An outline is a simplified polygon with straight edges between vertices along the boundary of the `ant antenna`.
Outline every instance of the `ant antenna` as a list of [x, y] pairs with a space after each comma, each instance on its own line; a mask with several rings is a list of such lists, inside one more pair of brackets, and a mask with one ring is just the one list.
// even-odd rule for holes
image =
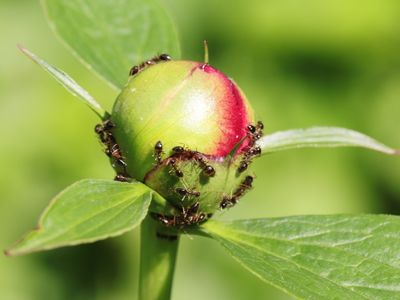
[[208, 44], [207, 40], [204, 40], [204, 63], [207, 64], [209, 63], [209, 59]]

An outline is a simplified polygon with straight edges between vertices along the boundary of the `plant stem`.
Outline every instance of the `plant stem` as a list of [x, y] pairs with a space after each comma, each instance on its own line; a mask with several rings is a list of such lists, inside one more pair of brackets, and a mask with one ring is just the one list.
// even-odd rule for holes
[[[175, 235], [172, 233], [165, 232], [165, 228], [163, 228], [154, 220], [150, 217], [148, 215], [141, 225], [140, 273], [139, 284], [139, 300], [169, 300], [170, 298], [176, 258], [179, 241], [179, 234], [174, 240]], [[162, 233], [166, 237], [158, 237], [157, 232]]]

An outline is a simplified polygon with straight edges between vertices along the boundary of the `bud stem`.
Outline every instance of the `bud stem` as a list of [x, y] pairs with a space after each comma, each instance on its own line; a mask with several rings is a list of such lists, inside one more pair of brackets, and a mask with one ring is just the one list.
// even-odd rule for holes
[[157, 233], [161, 226], [154, 220], [150, 217], [148, 215], [141, 225], [140, 275], [139, 282], [139, 300], [169, 300], [171, 296], [171, 292], [177, 252], [179, 241], [179, 234], [174, 240], [174, 235], [166, 235], [163, 237], [159, 237]]

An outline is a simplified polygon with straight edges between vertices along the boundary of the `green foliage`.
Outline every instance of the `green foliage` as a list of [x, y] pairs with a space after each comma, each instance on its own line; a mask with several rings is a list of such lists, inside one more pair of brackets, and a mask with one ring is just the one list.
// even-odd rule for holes
[[400, 236], [399, 232], [400, 218], [395, 216], [379, 215], [346, 216], [341, 215], [329, 216], [300, 216], [270, 219], [245, 220], [222, 223], [213, 221], [203, 225], [203, 231], [222, 244], [234, 258], [259, 278], [276, 286], [297, 297], [304, 299], [398, 299], [400, 290]]
[[[368, 42], [362, 55], [354, 50], [361, 48], [358, 42], [353, 50], [347, 44], [355, 40], [354, 23], [344, 24], [341, 19], [343, 8], [348, 2], [333, 4], [337, 10], [326, 9], [328, 16], [336, 15], [336, 19], [324, 18], [328, 24], [343, 24], [332, 27], [332, 31], [344, 29], [343, 33], [352, 32], [347, 40], [338, 35], [334, 38], [308, 14], [324, 16], [315, 6], [295, 9], [301, 21], [296, 20], [286, 32], [284, 27], [291, 24], [287, 13], [277, 13], [273, 3], [250, 5], [253, 9], [246, 13], [249, 5], [246, 1], [233, 8], [237, 15], [223, 14], [230, 3], [222, 1], [219, 9], [201, 2], [201, 9], [186, 10], [191, 6], [180, 3], [189, 26], [185, 28], [195, 40], [201, 40], [204, 33], [215, 34], [217, 52], [225, 54], [213, 62], [231, 67], [233, 76], [242, 76], [247, 90], [253, 86], [253, 96], [260, 87], [258, 111], [273, 128], [294, 121], [316, 122], [317, 116], [326, 122], [341, 122], [342, 109], [348, 113], [349, 120], [359, 123], [355, 126], [375, 128], [395, 119], [386, 117], [388, 112], [397, 118], [398, 107], [398, 75], [390, 69], [392, 82], [385, 76], [374, 76], [392, 63], [379, 64], [380, 59], [390, 57], [384, 52], [374, 50], [367, 45], [380, 45], [386, 51], [388, 42], [394, 40], [380, 33], [368, 15], [362, 23], [357, 17], [362, 11], [349, 15], [349, 20], [360, 24], [358, 37]], [[226, 224], [211, 222], [204, 225], [204, 230], [221, 243], [245, 266], [264, 280], [298, 297], [310, 299], [332, 298], [395, 299], [399, 295], [398, 234], [399, 223], [397, 217], [381, 216], [309, 216], [274, 219], [238, 221]], [[53, 28], [86, 63], [119, 89], [126, 83], [128, 68], [160, 52], [167, 52], [179, 58], [179, 49], [174, 28], [164, 10], [151, 0], [93, 1], [43, 0]], [[152, 192], [140, 183], [129, 184], [107, 181], [87, 180], [75, 184], [57, 197], [41, 217], [39, 229], [28, 234], [9, 254], [15, 255], [67, 245], [83, 243], [118, 235], [138, 225], [146, 214]], [[266, 153], [295, 148], [311, 147], [361, 146], [390, 154], [399, 153], [355, 131], [337, 128], [313, 128], [273, 133], [259, 141]], [[18, 181], [18, 189], [31, 191], [39, 185], [28, 171], [21, 180], [21, 168], [38, 172], [38, 164], [28, 164], [16, 153], [25, 146], [30, 137], [26, 135], [18, 146], [2, 148], [9, 182], [3, 185], [3, 191]], [[352, 64], [342, 64], [344, 74], [339, 72], [337, 77], [309, 76], [298, 67], [311, 58], [328, 76], [332, 70], [323, 68], [326, 62], [338, 63], [333, 58], [343, 50], [345, 61], [364, 56], [363, 65], [374, 77], [358, 78]], [[79, 95], [100, 117], [104, 113], [91, 96], [63, 72], [47, 64], [26, 50], [22, 50], [73, 93]], [[268, 173], [258, 174], [259, 180], [266, 181], [266, 176], [279, 177], [279, 170], [286, 176], [292, 172], [280, 163], [275, 170], [269, 159]], [[386, 29], [397, 37], [395, 8], [386, 2], [387, 12], [381, 14], [383, 20], [395, 20]], [[369, 195], [382, 195], [380, 180], [368, 183]], [[9, 127], [13, 117], [20, 122], [23, 111], [18, 110], [18, 119], [4, 110], [5, 129]], [[332, 112], [332, 106], [317, 104], [331, 98], [343, 100]], [[352, 103], [358, 107], [357, 96], [362, 100], [361, 118], [354, 118]], [[18, 84], [10, 94], [17, 100], [20, 92], [29, 88], [29, 84], [20, 89], [20, 81], [14, 80]], [[299, 177], [302, 193], [295, 194], [297, 202], [307, 197], [307, 189]], [[390, 137], [396, 126], [385, 124], [380, 131]], [[344, 160], [338, 168], [351, 178], [347, 168], [351, 164]], [[30, 151], [31, 161], [36, 162], [43, 149], [37, 148], [37, 152]], [[40, 144], [52, 145], [54, 135], [50, 135], [48, 142], [31, 143], [32, 150]], [[25, 117], [29, 126], [36, 120], [36, 114], [30, 112]], [[274, 189], [271, 184], [257, 187], [261, 194]], [[8, 143], [18, 136], [4, 131], [2, 135]], [[387, 169], [376, 177], [387, 176], [393, 169], [391, 163], [387, 163]], [[48, 172], [49, 179], [60, 177], [60, 171], [56, 176], [50, 165]], [[282, 177], [281, 181], [293, 184], [292, 177]], [[281, 105], [289, 99], [293, 99], [297, 105]], [[310, 25], [300, 30], [302, 21], [307, 19]], [[324, 170], [336, 162], [323, 161]], [[350, 180], [348, 185], [357, 192], [357, 184]], [[321, 37], [329, 41], [328, 46], [320, 45]], [[371, 64], [370, 53], [377, 53], [375, 62]], [[264, 58], [251, 60], [243, 59], [247, 55]], [[54, 151], [46, 157], [45, 163], [58, 160], [50, 158]], [[376, 16], [376, 10], [367, 3], [372, 16]], [[350, 196], [357, 195], [364, 201], [364, 193], [359, 191]], [[195, 30], [197, 17], [203, 30]], [[279, 202], [279, 206], [287, 209], [291, 204]], [[81, 223], [71, 228], [77, 218], [83, 218]], [[392, 57], [397, 59], [397, 46], [394, 46]], [[20, 276], [14, 274], [18, 287], [21, 283]], [[293, 6], [282, 3], [282, 7], [291, 10]], [[392, 181], [397, 190], [397, 177], [393, 176]], [[265, 12], [272, 14], [275, 18], [265, 18]], [[348, 92], [343, 82], [351, 82]], [[21, 187], [29, 181], [31, 189]], [[338, 209], [347, 211], [348, 207], [339, 205]], [[16, 270], [15, 266], [10, 264], [8, 271]], [[374, 93], [364, 88], [374, 86]], [[14, 199], [19, 197], [12, 195], [3, 199]], [[159, 197], [161, 209], [165, 199]], [[352, 75], [359, 80], [347, 81]], [[310, 115], [299, 113], [299, 107]], [[51, 111], [44, 116], [50, 121]], [[266, 30], [267, 42], [261, 33]], [[8, 209], [1, 219], [8, 218]], [[10, 73], [17, 68], [6, 67]], [[225, 29], [217, 24], [229, 24]], [[95, 217], [86, 220], [87, 213]], [[313, 40], [313, 29], [318, 31]], [[376, 43], [377, 37], [382, 37], [380, 43]], [[275, 70], [289, 72], [283, 75]], [[389, 99], [392, 106], [384, 105]], [[314, 83], [320, 79], [321, 87]], [[82, 134], [81, 142], [88, 138]], [[346, 98], [339, 93], [349, 93]], [[367, 203], [363, 210], [370, 209]], [[377, 167], [384, 165], [380, 160]], [[305, 169], [304, 174], [313, 172]], [[20, 272], [30, 279], [26, 272]], [[301, 52], [305, 53], [303, 62]]]
[[86, 104], [103, 120], [107, 115], [106, 111], [102, 108], [98, 102], [84, 89], [75, 82], [72, 78], [62, 71], [48, 63], [28, 50], [19, 45], [20, 50], [31, 59], [40, 66], [47, 72], [51, 75], [73, 95], [79, 98]]
[[45, 210], [39, 221], [37, 229], [30, 232], [14, 247], [6, 252], [9, 255], [18, 255], [36, 251], [52, 249], [54, 248], [92, 242], [120, 235], [139, 225], [146, 215], [151, 199], [151, 190], [139, 182], [129, 184], [107, 180], [87, 179], [74, 183], [56, 196]]
[[262, 149], [264, 154], [291, 149], [310, 147], [318, 148], [327, 147], [361, 147], [392, 155], [398, 155], [400, 154], [399, 150], [392, 149], [369, 137], [353, 130], [343, 128], [331, 127], [314, 127], [306, 129], [296, 129], [272, 133], [272, 134], [262, 137], [258, 143]]
[[173, 24], [163, 8], [154, 0], [124, 0], [116, 1], [98, 0], [94, 1], [86, 0], [43, 0], [42, 2], [49, 18], [50, 24], [59, 35], [74, 51], [86, 63], [114, 86], [120, 88], [126, 83], [129, 71], [131, 67], [155, 55], [159, 52], [166, 52], [178, 58], [180, 53], [178, 38]]

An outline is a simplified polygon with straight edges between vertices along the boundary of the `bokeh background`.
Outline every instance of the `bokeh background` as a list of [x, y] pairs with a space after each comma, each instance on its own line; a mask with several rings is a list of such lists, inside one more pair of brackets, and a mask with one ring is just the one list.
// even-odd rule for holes
[[[178, 25], [181, 37], [184, 59], [199, 60], [203, 58], [202, 39], [209, 40], [210, 62], [233, 78], [243, 88], [266, 127], [266, 132], [317, 125], [329, 125], [347, 127], [369, 134], [390, 145], [400, 147], [400, 2], [396, 0], [338, 0], [334, 1], [222, 0], [163, 0], [164, 4]], [[94, 114], [70, 95], [43, 71], [18, 52], [15, 44], [20, 43], [68, 73], [93, 94], [106, 108], [110, 108], [116, 95], [107, 85], [86, 70], [62, 45], [47, 25], [38, 1], [18, 0], [0, 0], [0, 248], [4, 250], [27, 230], [34, 227], [39, 214], [56, 193], [73, 182], [83, 178], [112, 178], [113, 174], [93, 132], [97, 120]], [[264, 157], [253, 164], [257, 177], [254, 190], [245, 197], [237, 207], [219, 216], [225, 219], [283, 216], [301, 214], [368, 213], [400, 214], [400, 159], [358, 149], [305, 149], [280, 153]], [[0, 255], [0, 299], [10, 300], [75, 299], [135, 299], [138, 273], [138, 230], [121, 237], [93, 244], [10, 258]], [[185, 235], [182, 240], [173, 293], [173, 300], [194, 299], [293, 299], [278, 290], [265, 284], [242, 268], [213, 241]]]

